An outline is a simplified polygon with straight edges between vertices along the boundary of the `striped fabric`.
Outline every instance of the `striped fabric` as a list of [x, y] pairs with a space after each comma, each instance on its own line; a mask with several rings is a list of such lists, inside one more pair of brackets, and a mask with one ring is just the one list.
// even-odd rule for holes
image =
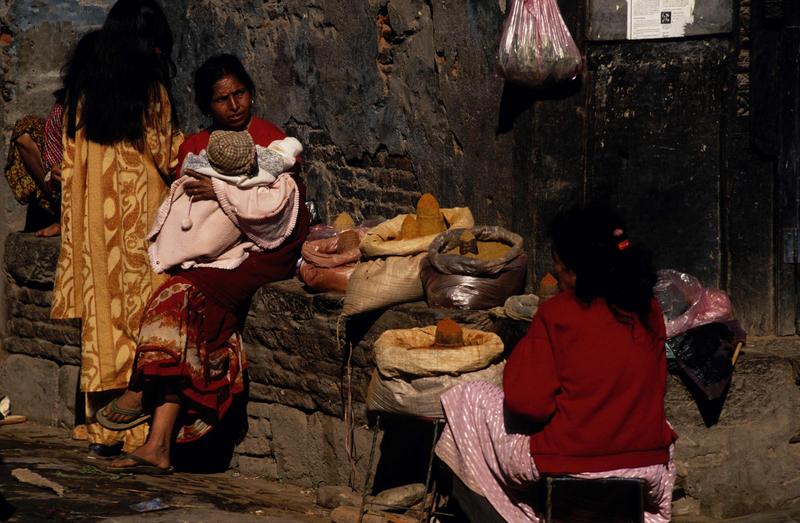
[[44, 128], [44, 147], [42, 156], [44, 167], [46, 172], [51, 170], [53, 166], [60, 165], [63, 159], [62, 130], [63, 106], [56, 101], [53, 105], [45, 121]]
[[[538, 523], [542, 520], [532, 507], [532, 483], [539, 480], [540, 476], [530, 453], [530, 436], [525, 434], [507, 433], [504, 421], [503, 395], [502, 388], [487, 382], [475, 381], [456, 386], [442, 395], [441, 400], [448, 421], [436, 448], [436, 453], [471, 490], [486, 498], [500, 515], [510, 523]], [[670, 521], [672, 489], [675, 481], [676, 470], [671, 457], [668, 464], [575, 475], [584, 478], [622, 477], [643, 479], [647, 486], [645, 523], [666, 523]]]

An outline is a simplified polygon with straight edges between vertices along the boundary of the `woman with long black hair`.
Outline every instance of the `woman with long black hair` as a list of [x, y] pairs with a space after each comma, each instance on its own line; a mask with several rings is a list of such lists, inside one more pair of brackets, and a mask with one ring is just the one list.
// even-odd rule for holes
[[[541, 519], [532, 502], [533, 486], [543, 475], [562, 474], [593, 478], [610, 476], [640, 478], [646, 482], [645, 522], [665, 523], [670, 520], [672, 488], [676, 474], [670, 451], [676, 436], [665, 417], [664, 400], [666, 387], [665, 330], [661, 312], [652, 290], [656, 279], [646, 252], [628, 237], [626, 227], [613, 212], [600, 207], [575, 208], [557, 217], [553, 227], [553, 262], [562, 292], [541, 304], [526, 335], [514, 348], [505, 367], [502, 389], [485, 382], [472, 382], [452, 389], [441, 396], [448, 424], [435, 450], [468, 490], [461, 493], [486, 499], [505, 522], [537, 522]], [[520, 426], [519, 420], [528, 430], [511, 429], [509, 425]]]
[[80, 385], [86, 396], [87, 430], [91, 453], [102, 456], [119, 452], [120, 442], [131, 451], [144, 443], [148, 431], [145, 425], [123, 432], [108, 431], [95, 422], [95, 411], [127, 387], [134, 356], [141, 313], [152, 291], [166, 279], [153, 273], [149, 264], [145, 237], [174, 174], [182, 136], [177, 129], [170, 87], [175, 68], [171, 58], [173, 36], [163, 11], [154, 0], [119, 0], [111, 9], [98, 37], [91, 63], [66, 96], [64, 139], [61, 254], [58, 262], [52, 309], [52, 318], [81, 318], [82, 351]]

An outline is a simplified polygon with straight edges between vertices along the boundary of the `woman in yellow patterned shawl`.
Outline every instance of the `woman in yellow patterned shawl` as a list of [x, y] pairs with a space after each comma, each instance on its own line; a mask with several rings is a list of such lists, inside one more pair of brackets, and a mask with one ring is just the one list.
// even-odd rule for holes
[[61, 254], [58, 262], [51, 317], [82, 319], [82, 354], [80, 388], [86, 395], [87, 430], [91, 455], [106, 457], [119, 452], [122, 441], [126, 450], [142, 446], [148, 433], [146, 424], [122, 432], [108, 431], [95, 422], [95, 411], [126, 388], [130, 376], [142, 310], [150, 295], [165, 280], [150, 270], [145, 237], [172, 178], [182, 137], [177, 129], [169, 83], [175, 67], [170, 57], [174, 40], [164, 13], [154, 0], [119, 0], [111, 9], [98, 38], [92, 64], [78, 84], [67, 94], [64, 139]]

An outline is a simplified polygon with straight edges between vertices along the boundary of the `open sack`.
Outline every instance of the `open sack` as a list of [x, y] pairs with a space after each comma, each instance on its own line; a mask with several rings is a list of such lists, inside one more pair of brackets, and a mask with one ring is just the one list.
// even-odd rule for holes
[[[308, 240], [302, 245], [301, 252], [302, 257], [298, 271], [298, 278], [307, 286], [317, 291], [342, 293], [346, 291], [349, 279], [356, 267], [361, 255], [359, 247], [355, 245], [340, 252], [340, 234], [334, 233], [331, 237]], [[355, 231], [362, 240], [367, 232], [366, 228], [357, 227], [349, 230]]]
[[[396, 304], [421, 300], [425, 297], [420, 279], [420, 264], [427, 255], [429, 245], [436, 238], [435, 234], [409, 239], [400, 239], [403, 222], [407, 215], [399, 215], [369, 230], [361, 243], [360, 249], [364, 256], [372, 259], [360, 262], [353, 272], [348, 283], [342, 313], [346, 316], [388, 307]], [[469, 208], [440, 209], [447, 228], [469, 228], [475, 224]]]
[[463, 328], [463, 346], [448, 348], [433, 347], [436, 335], [435, 325], [418, 328], [386, 330], [374, 343], [374, 352], [376, 367], [368, 389], [367, 406], [368, 410], [420, 416], [443, 417], [440, 396], [449, 388], [462, 382], [480, 380], [500, 384], [505, 362], [502, 358], [503, 343], [497, 334], [468, 328]]
[[492, 259], [482, 259], [448, 253], [459, 246], [460, 238], [465, 229], [453, 229], [441, 234], [430, 244], [427, 258], [421, 264], [421, 278], [429, 306], [462, 309], [486, 309], [503, 305], [508, 297], [523, 292], [525, 285], [527, 266], [527, 255], [522, 251], [523, 243], [522, 237], [499, 226], [478, 226], [469, 229], [478, 242], [496, 242], [508, 245], [510, 249], [501, 257]]

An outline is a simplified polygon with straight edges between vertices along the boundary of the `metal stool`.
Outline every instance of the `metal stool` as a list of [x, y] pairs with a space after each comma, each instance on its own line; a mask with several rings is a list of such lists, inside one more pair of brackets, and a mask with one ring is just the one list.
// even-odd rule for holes
[[[432, 515], [437, 514], [436, 509], [438, 494], [436, 482], [432, 474], [435, 446], [442, 428], [447, 421], [443, 418], [432, 418], [413, 416], [404, 416], [419, 421], [432, 423], [432, 443], [428, 460], [424, 494], [422, 507], [418, 509], [393, 505], [388, 505], [370, 501], [368, 505], [391, 509], [402, 509], [406, 512], [418, 513], [418, 523], [427, 522]], [[377, 443], [377, 437], [380, 427], [381, 415], [377, 414], [375, 423], [372, 429], [373, 433], [369, 458], [362, 495], [362, 500], [359, 512], [359, 523], [361, 523], [366, 512], [367, 498], [373, 486], [374, 476], [373, 472], [374, 456]]]

